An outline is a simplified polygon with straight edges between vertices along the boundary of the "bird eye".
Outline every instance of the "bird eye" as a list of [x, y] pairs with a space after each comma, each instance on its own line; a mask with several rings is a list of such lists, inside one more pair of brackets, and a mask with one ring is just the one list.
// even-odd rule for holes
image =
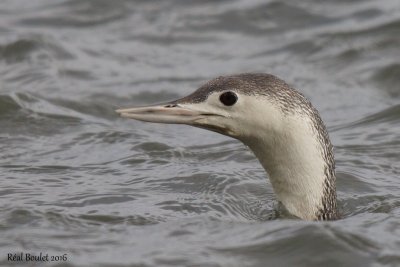
[[237, 101], [238, 99], [237, 95], [233, 92], [232, 91], [229, 91], [222, 93], [219, 98], [220, 101], [226, 106], [230, 106], [234, 105]]

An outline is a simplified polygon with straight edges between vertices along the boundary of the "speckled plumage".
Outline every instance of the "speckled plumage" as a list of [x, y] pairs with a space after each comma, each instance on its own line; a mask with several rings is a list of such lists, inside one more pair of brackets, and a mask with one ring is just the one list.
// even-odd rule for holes
[[335, 163], [333, 153], [333, 147], [331, 143], [325, 126], [317, 110], [313, 107], [308, 99], [303, 95], [288, 85], [287, 83], [273, 75], [260, 73], [247, 73], [243, 74], [228, 76], [222, 76], [209, 81], [193, 93], [183, 98], [176, 101], [176, 103], [199, 103], [205, 101], [211, 93], [229, 90], [239, 92], [246, 95], [253, 96], [263, 96], [267, 97], [277, 105], [284, 114], [295, 113], [301, 113], [311, 118], [314, 128], [314, 132], [319, 141], [321, 157], [323, 157], [325, 163], [324, 170], [325, 175], [324, 180], [324, 192], [321, 207], [318, 207], [318, 211], [315, 217], [318, 220], [334, 220], [339, 218], [336, 201], [336, 188]]

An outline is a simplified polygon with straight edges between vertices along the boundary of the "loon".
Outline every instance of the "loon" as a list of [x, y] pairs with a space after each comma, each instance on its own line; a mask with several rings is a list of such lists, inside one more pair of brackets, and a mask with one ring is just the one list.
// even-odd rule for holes
[[235, 138], [239, 140], [251, 149], [267, 173], [277, 198], [289, 213], [303, 220], [334, 220], [340, 218], [337, 210], [335, 165], [332, 146], [325, 126], [318, 112], [305, 97], [282, 80], [273, 75], [261, 73], [246, 73], [237, 75], [223, 76], [211, 80], [189, 95], [180, 99], [164, 104], [115, 110], [123, 117], [149, 122], [179, 124], [184, 124], [202, 128]]

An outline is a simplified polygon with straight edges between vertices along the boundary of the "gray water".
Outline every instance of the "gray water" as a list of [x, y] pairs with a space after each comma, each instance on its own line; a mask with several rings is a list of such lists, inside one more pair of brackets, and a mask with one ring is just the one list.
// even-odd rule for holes
[[[398, 0], [309, 1], [192, 1], [24, 0], [2, 0], [0, 6], [0, 265], [5, 266], [336, 266], [400, 266], [400, 4]], [[339, 207], [344, 219], [331, 222], [307, 222], [290, 218], [278, 205], [265, 172], [251, 152], [240, 142], [218, 134], [186, 126], [150, 124], [119, 118], [113, 109], [170, 100], [189, 94], [206, 81], [219, 75], [243, 72], [265, 72], [277, 75], [305, 94], [319, 110], [328, 128], [335, 150]], [[65, 257], [52, 262], [9, 261], [8, 254], [22, 253]]]

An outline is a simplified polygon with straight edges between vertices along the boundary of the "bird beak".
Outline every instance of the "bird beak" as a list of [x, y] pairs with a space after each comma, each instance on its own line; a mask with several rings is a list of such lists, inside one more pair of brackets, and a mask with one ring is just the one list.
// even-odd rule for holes
[[188, 104], [179, 104], [172, 102], [167, 104], [159, 105], [149, 106], [121, 109], [116, 110], [117, 114], [118, 113], [123, 117], [134, 119], [142, 121], [159, 123], [180, 124], [185, 124], [197, 126], [195, 122], [207, 117], [213, 114], [199, 110], [194, 108], [194, 105]]

